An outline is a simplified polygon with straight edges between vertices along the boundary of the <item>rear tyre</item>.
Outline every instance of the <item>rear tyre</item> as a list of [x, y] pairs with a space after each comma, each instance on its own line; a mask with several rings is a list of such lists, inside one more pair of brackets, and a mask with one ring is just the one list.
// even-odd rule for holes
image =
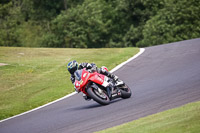
[[87, 92], [92, 99], [98, 103], [102, 105], [108, 105], [110, 102], [110, 100], [107, 94], [103, 91], [101, 93], [97, 92], [99, 91], [95, 89], [91, 87], [87, 89]]
[[119, 88], [121, 91], [121, 98], [126, 99], [126, 98], [130, 98], [132, 94], [131, 89], [125, 84], [119, 87]]

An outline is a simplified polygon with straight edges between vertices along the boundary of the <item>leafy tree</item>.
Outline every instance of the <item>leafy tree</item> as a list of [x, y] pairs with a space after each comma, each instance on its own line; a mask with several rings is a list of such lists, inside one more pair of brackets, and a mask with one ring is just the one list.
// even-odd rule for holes
[[199, 6], [200, 2], [197, 0], [189, 0], [191, 1], [183, 0], [181, 1], [173, 0], [95, 0], [38, 0], [0, 0], [0, 46], [17, 46], [40, 47], [76, 47], [83, 48], [118, 47], [137, 46], [141, 47], [182, 40], [200, 37], [200, 32], [199, 23], [200, 25]]
[[200, 1], [194, 0], [187, 1], [187, 0], [178, 1], [174, 0], [166, 0], [165, 7], [156, 15], [146, 22], [143, 32], [144, 37], [145, 38], [138, 43], [137, 42], [137, 46], [144, 46], [155, 45], [177, 41], [183, 40], [200, 37], [200, 13], [199, 15], [200, 9]]
[[67, 47], [84, 47], [82, 48], [90, 47], [88, 48], [97, 47], [105, 47], [105, 46], [109, 41], [110, 36], [112, 36], [111, 32], [112, 28], [112, 24], [113, 12], [113, 8], [104, 1], [100, 0], [95, 1], [91, 0], [85, 0], [82, 5], [79, 5], [75, 8], [70, 9], [64, 12], [56, 18], [53, 22], [53, 30], [55, 34], [61, 37], [63, 37], [63, 39]]
[[122, 8], [120, 9], [125, 12], [127, 17], [127, 22], [128, 20], [130, 24], [127, 24], [130, 26], [123, 38], [123, 42], [125, 45], [126, 46], [136, 46], [137, 43], [141, 40], [143, 40], [143, 34], [142, 32], [146, 23], [150, 18], [158, 13], [160, 9], [162, 9], [164, 4], [163, 0], [128, 0], [130, 1], [122, 0], [123, 1], [119, 0], [124, 4], [120, 4], [118, 5]]
[[0, 4], [0, 37], [0, 46], [20, 46], [18, 38], [18, 34], [17, 29], [21, 22], [20, 8], [17, 2], [8, 2], [2, 1], [0, 2], [4, 4]]
[[32, 20], [39, 21], [46, 20], [50, 20], [57, 16], [59, 13], [60, 15], [61, 10], [64, 10], [65, 6], [64, 5], [64, 1], [62, 0], [23, 0], [22, 11], [23, 15], [25, 16], [26, 20], [27, 21], [31, 19]]

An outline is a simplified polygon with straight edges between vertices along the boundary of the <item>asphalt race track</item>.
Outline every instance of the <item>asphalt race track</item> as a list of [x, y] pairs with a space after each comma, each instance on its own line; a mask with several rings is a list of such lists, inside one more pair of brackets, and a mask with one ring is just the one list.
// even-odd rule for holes
[[132, 90], [133, 94], [131, 98], [124, 100], [119, 99], [114, 101], [109, 106], [102, 106], [93, 101], [84, 101], [81, 94], [77, 94], [61, 101], [35, 111], [0, 123], [0, 133], [77, 133], [92, 132], [100, 130], [127, 122], [159, 112], [180, 106], [190, 102], [199, 101], [200, 99], [200, 39], [194, 39], [192, 40], [184, 41], [163, 45], [145, 48], [146, 49], [144, 53], [115, 72], [119, 77], [127, 83]]

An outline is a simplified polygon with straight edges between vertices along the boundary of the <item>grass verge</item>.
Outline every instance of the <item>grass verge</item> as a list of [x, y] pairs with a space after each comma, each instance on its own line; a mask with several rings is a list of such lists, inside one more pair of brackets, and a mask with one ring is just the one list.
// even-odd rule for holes
[[168, 110], [163, 112], [148, 116], [122, 125], [111, 128], [98, 132], [99, 133], [199, 133], [200, 131], [200, 101], [192, 103], [190, 103], [186, 105], [173, 109]]
[[37, 107], [64, 96], [74, 91], [73, 86], [71, 83], [69, 74], [66, 67], [67, 63], [71, 60], [77, 60], [79, 63], [84, 62], [93, 62], [99, 66], [107, 66], [109, 70], [136, 54], [140, 50], [137, 48], [114, 48], [92, 49], [79, 49], [45, 48], [27, 48], [5, 47], [0, 47], [0, 63], [8, 64], [6, 65], [0, 66], [0, 120], [1, 120]]

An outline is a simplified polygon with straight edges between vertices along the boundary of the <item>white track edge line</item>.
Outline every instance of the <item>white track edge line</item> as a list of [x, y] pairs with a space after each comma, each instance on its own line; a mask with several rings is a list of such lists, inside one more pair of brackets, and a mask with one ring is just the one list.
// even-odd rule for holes
[[126, 61], [120, 64], [114, 68], [110, 71], [112, 73], [120, 68], [129, 62], [136, 58], [144, 52], [146, 50], [144, 48], [140, 48], [140, 50], [137, 54], [130, 58]]
[[[76, 94], [77, 94], [77, 92], [73, 92], [73, 93], [67, 95], [61, 98], [46, 104], [33, 109], [17, 115], [11, 117], [1, 120], [0, 119], [0, 123], [14, 118], [24, 115], [37, 110], [52, 104], [67, 98]], [[110, 71], [112, 73], [120, 68], [129, 62], [136, 58], [144, 52], [145, 50], [144, 48], [140, 48], [140, 50], [137, 54], [130, 58], [126, 61], [120, 64], [114, 68]]]
[[14, 118], [24, 115], [37, 110], [52, 104], [67, 98], [77, 93], [78, 92], [74, 92], [72, 93], [71, 93], [61, 98], [46, 104], [33, 109], [25, 112], [11, 117], [1, 120], [0, 119], [0, 123]]

